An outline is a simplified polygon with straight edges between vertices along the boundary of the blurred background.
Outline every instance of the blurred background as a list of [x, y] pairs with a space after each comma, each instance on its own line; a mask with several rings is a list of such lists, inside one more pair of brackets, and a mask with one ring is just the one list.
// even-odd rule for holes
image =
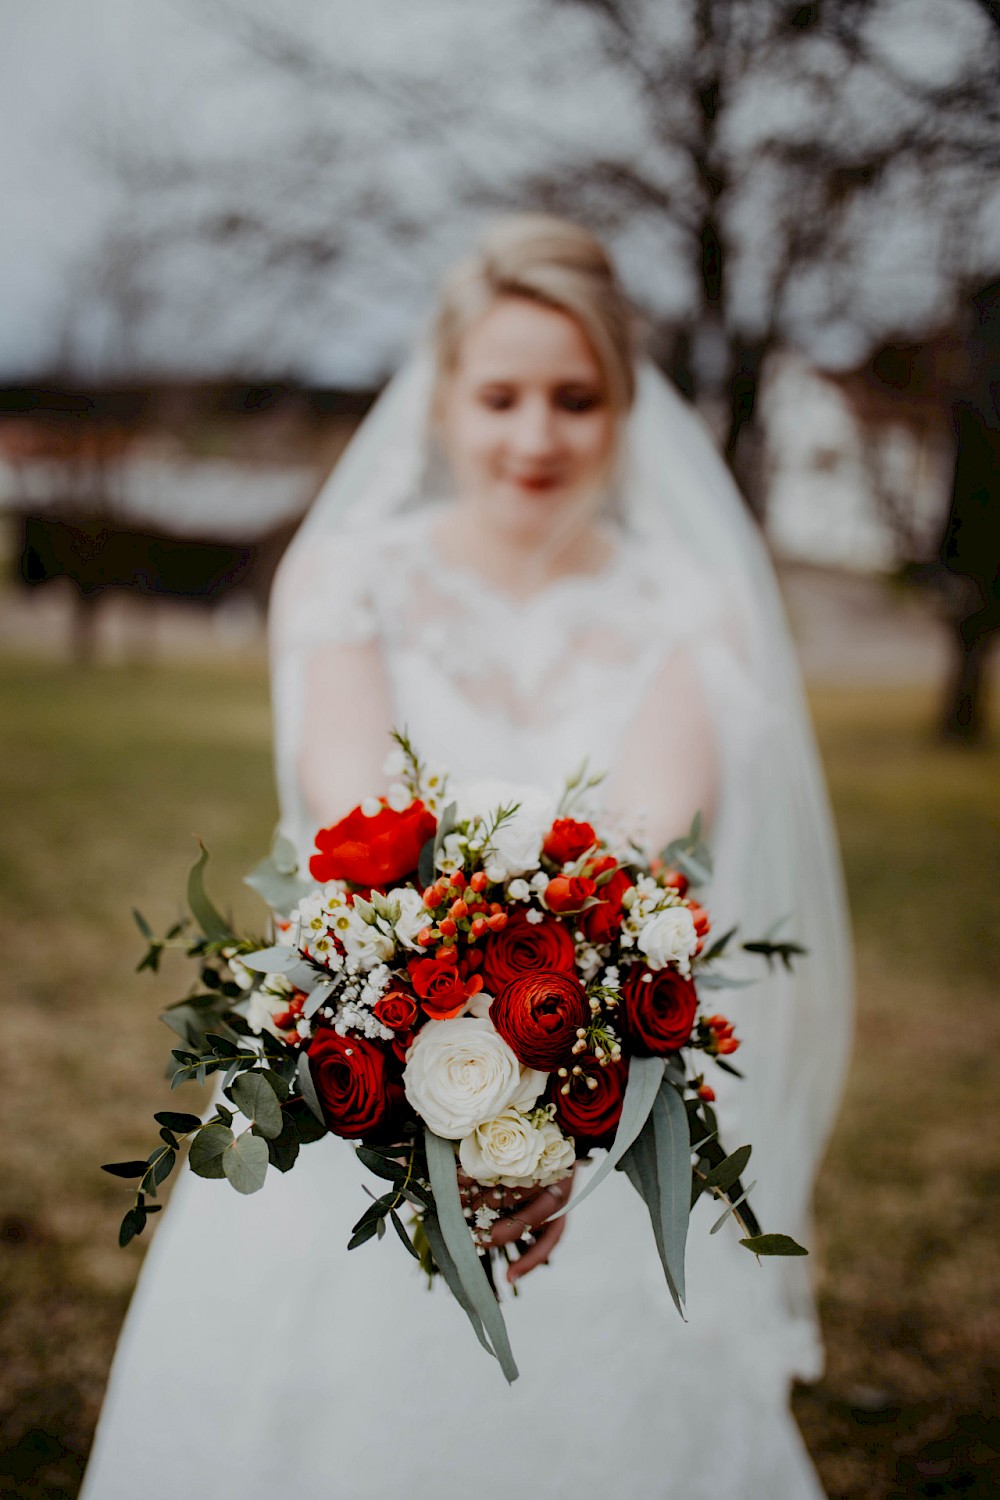
[[216, 890], [229, 890], [266, 849], [275, 815], [263, 625], [269, 582], [281, 552], [360, 417], [422, 326], [436, 279], [492, 213], [529, 206], [569, 214], [605, 235], [644, 314], [650, 352], [707, 418], [773, 551], [800, 650], [840, 830], [858, 942], [859, 1013], [855, 1061], [844, 1109], [819, 1186], [816, 1243], [829, 1366], [821, 1384], [796, 1392], [795, 1409], [831, 1497], [992, 1497], [1000, 1487], [997, 1397], [1000, 1271], [993, 1211], [1000, 1173], [996, 1082], [1000, 768], [994, 704], [1000, 607], [1000, 4], [995, 0], [515, 0], [473, 7], [455, 0], [306, 0], [280, 9], [261, 0], [0, 0], [0, 657], [5, 1060], [0, 1105], [0, 1495], [49, 1500], [76, 1495], [118, 1329], [142, 1253], [115, 1245], [122, 1191], [96, 1164], [142, 1153], [168, 1039], [154, 1018], [183, 976], [132, 975], [143, 946], [129, 914], [138, 905], [161, 931], [176, 911], [197, 833], [211, 847]]

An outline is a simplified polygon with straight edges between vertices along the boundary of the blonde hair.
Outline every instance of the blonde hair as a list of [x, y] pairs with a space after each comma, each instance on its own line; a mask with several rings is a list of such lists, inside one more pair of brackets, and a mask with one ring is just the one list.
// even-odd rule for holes
[[518, 214], [498, 219], [487, 229], [474, 254], [454, 267], [442, 287], [434, 333], [439, 385], [455, 370], [464, 333], [500, 298], [508, 296], [533, 300], [571, 316], [584, 332], [603, 372], [612, 408], [623, 413], [632, 405], [635, 389], [635, 317], [607, 251], [589, 231], [570, 221], [544, 214]]

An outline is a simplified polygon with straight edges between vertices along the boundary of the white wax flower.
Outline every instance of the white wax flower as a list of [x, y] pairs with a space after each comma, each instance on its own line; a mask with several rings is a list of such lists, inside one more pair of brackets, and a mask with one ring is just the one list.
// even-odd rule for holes
[[676, 963], [681, 971], [686, 974], [690, 971], [690, 957], [696, 948], [698, 940], [690, 910], [684, 906], [673, 906], [655, 914], [644, 923], [637, 939], [638, 948], [645, 954], [650, 968], [660, 969], [671, 963]]
[[545, 1146], [543, 1134], [527, 1116], [509, 1107], [492, 1119], [484, 1122], [462, 1140], [459, 1149], [459, 1157], [463, 1170], [477, 1182], [487, 1185], [499, 1184], [510, 1187], [527, 1187], [535, 1181], [539, 1162]]
[[459, 1141], [483, 1122], [497, 1116], [522, 1091], [522, 1071], [515, 1055], [488, 1019], [465, 1016], [425, 1023], [409, 1049], [403, 1079], [405, 1094], [411, 1105], [437, 1135]]

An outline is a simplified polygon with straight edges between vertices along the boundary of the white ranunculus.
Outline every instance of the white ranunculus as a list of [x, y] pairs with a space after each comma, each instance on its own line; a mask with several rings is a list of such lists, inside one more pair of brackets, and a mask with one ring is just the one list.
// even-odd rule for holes
[[575, 1144], [564, 1135], [557, 1124], [552, 1119], [542, 1123], [538, 1128], [544, 1142], [537, 1168], [537, 1178], [539, 1185], [543, 1186], [563, 1180], [571, 1173], [575, 1160]]
[[638, 948], [645, 954], [650, 968], [660, 969], [671, 963], [676, 963], [683, 973], [688, 973], [690, 969], [689, 960], [697, 945], [698, 940], [690, 910], [683, 906], [675, 906], [656, 913], [643, 925], [637, 939]]
[[485, 1185], [499, 1184], [510, 1187], [530, 1186], [536, 1178], [539, 1161], [545, 1146], [544, 1136], [528, 1117], [513, 1108], [509, 1108], [482, 1124], [460, 1141], [459, 1156], [463, 1170], [476, 1181]]
[[407, 1100], [436, 1134], [457, 1141], [506, 1108], [522, 1087], [521, 1068], [515, 1055], [488, 1018], [462, 1017], [425, 1023], [407, 1053], [403, 1082]]
[[419, 892], [411, 888], [403, 888], [393, 895], [400, 905], [400, 915], [394, 923], [394, 931], [402, 944], [411, 950], [422, 952], [422, 948], [416, 941], [417, 934], [428, 925], [429, 916]]
[[391, 960], [395, 951], [394, 936], [384, 931], [379, 922], [367, 923], [357, 910], [352, 907], [345, 922], [338, 922], [338, 935], [348, 956], [364, 970], [369, 970], [380, 964]]
[[518, 803], [518, 809], [513, 817], [503, 822], [490, 841], [489, 851], [484, 861], [484, 869], [491, 880], [499, 882], [537, 869], [544, 839], [554, 820], [556, 808], [554, 797], [539, 788], [496, 780], [483, 780], [456, 789], [457, 815], [460, 822], [478, 818], [491, 823], [499, 807]]

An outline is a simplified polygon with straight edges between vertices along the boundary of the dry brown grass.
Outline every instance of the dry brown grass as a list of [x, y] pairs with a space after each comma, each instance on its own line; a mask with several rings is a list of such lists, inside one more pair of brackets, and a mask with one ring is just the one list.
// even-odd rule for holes
[[[214, 887], [229, 891], [267, 844], [274, 813], [265, 679], [255, 668], [108, 668], [79, 673], [61, 665], [0, 661], [3, 724], [0, 765], [7, 814], [0, 826], [0, 884], [6, 999], [0, 1125], [0, 1260], [3, 1290], [0, 1403], [5, 1415], [0, 1494], [22, 1500], [54, 1500], [75, 1495], [114, 1343], [140, 1257], [115, 1247], [122, 1189], [95, 1164], [147, 1150], [149, 1112], [163, 1103], [154, 1079], [165, 1054], [154, 1011], [169, 989], [131, 971], [140, 946], [128, 909], [138, 904], [159, 928], [169, 922], [199, 833], [212, 849]], [[1000, 755], [946, 749], [929, 741], [930, 699], [912, 691], [825, 689], [814, 701], [846, 856], [859, 944], [860, 1011], [857, 1046], [847, 1102], [820, 1185], [818, 1209], [829, 1367], [822, 1385], [797, 1394], [797, 1413], [831, 1494], [843, 1500], [993, 1495], [998, 1488], [995, 1417], [989, 1394], [1000, 1330], [1000, 1268], [988, 1216], [1000, 1177], [999, 1108], [991, 1074], [1000, 1039], [994, 977], [998, 947], [997, 867]]]

